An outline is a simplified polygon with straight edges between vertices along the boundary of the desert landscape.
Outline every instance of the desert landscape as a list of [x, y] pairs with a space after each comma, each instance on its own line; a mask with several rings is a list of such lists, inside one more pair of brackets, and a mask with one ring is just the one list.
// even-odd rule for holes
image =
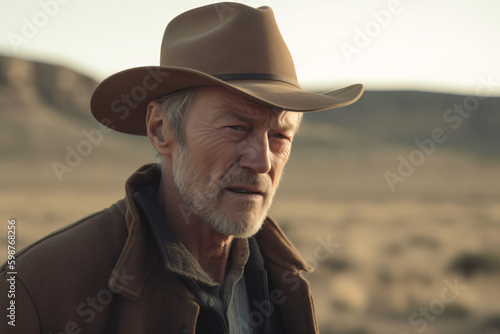
[[[465, 96], [424, 92], [368, 91], [358, 103], [345, 108], [306, 115], [274, 204], [271, 214], [315, 271], [307, 276], [312, 285], [321, 332], [328, 334], [452, 334], [500, 334], [500, 97]], [[6, 261], [8, 219], [16, 219], [16, 251], [50, 233], [93, 212], [107, 207], [124, 196], [124, 181], [142, 165], [155, 160], [147, 139], [103, 131], [90, 115], [88, 102], [96, 81], [63, 67], [0, 56], [0, 152], [1, 156], [0, 193], [0, 261]], [[452, 111], [455, 104], [468, 106], [472, 109], [466, 117]], [[478, 102], [475, 108], [467, 104], [475, 97]]]

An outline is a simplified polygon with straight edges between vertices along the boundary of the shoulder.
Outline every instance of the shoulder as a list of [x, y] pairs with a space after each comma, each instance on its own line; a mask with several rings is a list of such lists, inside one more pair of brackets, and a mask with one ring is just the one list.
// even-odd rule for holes
[[[117, 259], [126, 240], [128, 233], [125, 221], [123, 199], [108, 208], [85, 217], [70, 225], [56, 231], [34, 243], [17, 253], [16, 258], [16, 269], [19, 276], [27, 279], [31, 277], [35, 278], [40, 276], [40, 273], [53, 273], [61, 277], [83, 270], [98, 262], [102, 265]], [[5, 265], [2, 270], [6, 270]]]
[[264, 259], [268, 266], [271, 264], [285, 269], [294, 271], [299, 270], [303, 270], [308, 272], [312, 271], [312, 267], [304, 260], [296, 248], [286, 236], [285, 234], [273, 218], [267, 217], [261, 230], [255, 236]]

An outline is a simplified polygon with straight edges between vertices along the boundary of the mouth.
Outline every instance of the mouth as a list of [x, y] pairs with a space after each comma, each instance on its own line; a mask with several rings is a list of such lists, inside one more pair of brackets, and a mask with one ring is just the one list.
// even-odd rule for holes
[[249, 195], [257, 195], [264, 196], [264, 192], [256, 188], [254, 188], [246, 186], [232, 186], [225, 189], [231, 192], [236, 194]]

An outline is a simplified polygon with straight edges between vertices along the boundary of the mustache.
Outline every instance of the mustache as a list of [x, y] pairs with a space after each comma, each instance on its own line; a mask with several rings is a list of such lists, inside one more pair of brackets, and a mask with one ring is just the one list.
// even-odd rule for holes
[[217, 185], [221, 193], [223, 189], [235, 184], [242, 185], [246, 185], [251, 187], [256, 188], [262, 191], [267, 195], [271, 188], [271, 181], [269, 177], [264, 175], [260, 175], [249, 169], [244, 169], [240, 168], [235, 164], [233, 164], [230, 169], [227, 170], [221, 178], [217, 180]]

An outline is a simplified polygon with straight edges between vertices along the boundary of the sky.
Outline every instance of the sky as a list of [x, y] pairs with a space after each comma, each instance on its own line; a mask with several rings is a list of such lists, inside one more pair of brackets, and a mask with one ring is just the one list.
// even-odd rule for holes
[[[273, 9], [278, 25], [294, 59], [299, 81], [305, 89], [325, 91], [360, 82], [370, 90], [418, 90], [456, 93], [468, 95], [481, 94], [500, 95], [500, 37], [500, 0], [367, 0], [249, 0], [242, 3], [255, 7], [266, 5]], [[167, 23], [178, 14], [190, 9], [212, 3], [211, 1], [191, 0], [160, 1], [148, 0], [36, 0], [8, 1], [2, 0], [0, 7], [0, 54], [47, 62], [72, 68], [99, 80], [127, 68], [158, 64], [161, 40]]]

